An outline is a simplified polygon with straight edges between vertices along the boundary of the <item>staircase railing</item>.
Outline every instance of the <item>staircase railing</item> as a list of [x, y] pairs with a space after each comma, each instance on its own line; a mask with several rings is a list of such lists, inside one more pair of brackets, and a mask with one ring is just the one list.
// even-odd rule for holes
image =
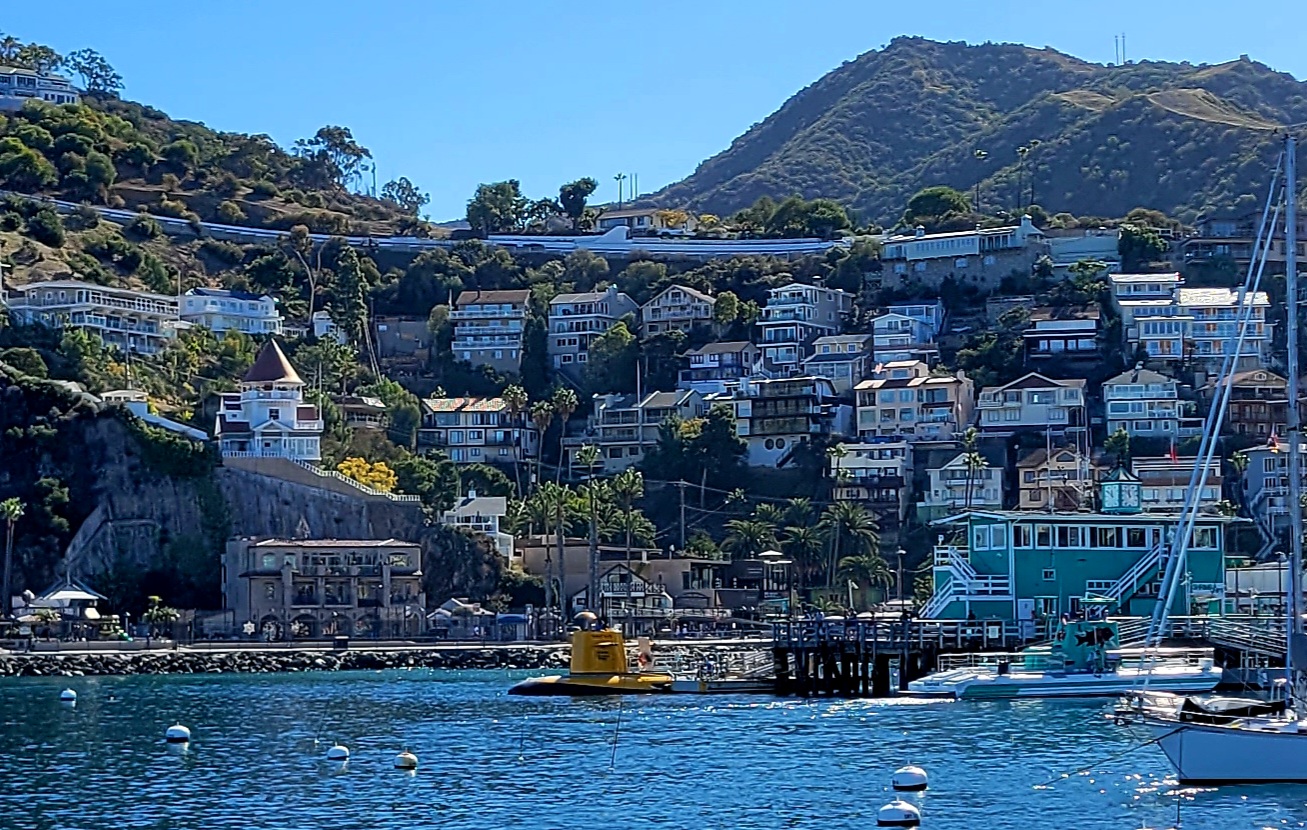
[[1165, 550], [1165, 544], [1160, 542], [1138, 561], [1109, 588], [1103, 594], [1108, 598], [1123, 602], [1138, 592], [1142, 584], [1157, 571], [1162, 563]]

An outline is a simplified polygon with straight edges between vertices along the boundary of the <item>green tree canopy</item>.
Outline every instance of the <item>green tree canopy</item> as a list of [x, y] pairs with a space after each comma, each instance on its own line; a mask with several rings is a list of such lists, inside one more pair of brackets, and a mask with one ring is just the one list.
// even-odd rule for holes
[[468, 203], [466, 219], [472, 228], [483, 233], [509, 233], [522, 230], [529, 201], [522, 195], [519, 180], [513, 179], [494, 183], [479, 185], [474, 196]]
[[971, 213], [971, 200], [965, 193], [944, 185], [937, 185], [922, 189], [910, 198], [901, 220], [903, 224], [912, 227], [920, 224], [930, 228], [951, 217]]

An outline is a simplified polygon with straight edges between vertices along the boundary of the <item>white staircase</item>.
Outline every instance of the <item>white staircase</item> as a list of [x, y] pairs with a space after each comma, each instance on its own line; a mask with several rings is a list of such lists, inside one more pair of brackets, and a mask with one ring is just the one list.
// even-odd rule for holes
[[1011, 579], [1006, 575], [979, 575], [970, 564], [966, 551], [953, 546], [942, 546], [935, 549], [934, 569], [935, 575], [944, 574], [949, 578], [923, 606], [919, 614], [922, 619], [934, 619], [939, 617], [954, 600], [995, 600], [1012, 599]]
[[1156, 575], [1164, 561], [1167, 550], [1167, 544], [1160, 542], [1139, 560], [1109, 588], [1099, 594], [1116, 601], [1118, 607], [1133, 596]]

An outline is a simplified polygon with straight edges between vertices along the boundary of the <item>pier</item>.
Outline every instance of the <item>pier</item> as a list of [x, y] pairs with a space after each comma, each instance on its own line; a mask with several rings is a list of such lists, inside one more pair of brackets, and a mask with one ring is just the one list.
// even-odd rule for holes
[[[1050, 632], [1044, 624], [984, 621], [901, 619], [779, 621], [773, 624], [772, 661], [777, 696], [826, 697], [882, 697], [907, 690], [907, 683], [940, 669], [943, 655], [999, 656], [1045, 640]], [[1226, 617], [1177, 617], [1168, 621], [1163, 640], [1168, 644], [1214, 648], [1218, 664], [1231, 671], [1260, 670], [1284, 665], [1286, 638], [1283, 620], [1264, 617], [1230, 616]], [[1113, 618], [1118, 622], [1122, 648], [1142, 647], [1149, 620], [1145, 618]]]

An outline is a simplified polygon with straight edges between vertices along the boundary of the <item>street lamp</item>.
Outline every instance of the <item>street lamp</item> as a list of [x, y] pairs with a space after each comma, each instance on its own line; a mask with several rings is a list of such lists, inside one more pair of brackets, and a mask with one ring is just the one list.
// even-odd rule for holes
[[903, 575], [904, 559], [906, 552], [901, 546], [896, 553], [898, 560], [897, 587], [897, 591], [900, 610], [902, 610], [903, 602], [904, 598], [903, 593]]

